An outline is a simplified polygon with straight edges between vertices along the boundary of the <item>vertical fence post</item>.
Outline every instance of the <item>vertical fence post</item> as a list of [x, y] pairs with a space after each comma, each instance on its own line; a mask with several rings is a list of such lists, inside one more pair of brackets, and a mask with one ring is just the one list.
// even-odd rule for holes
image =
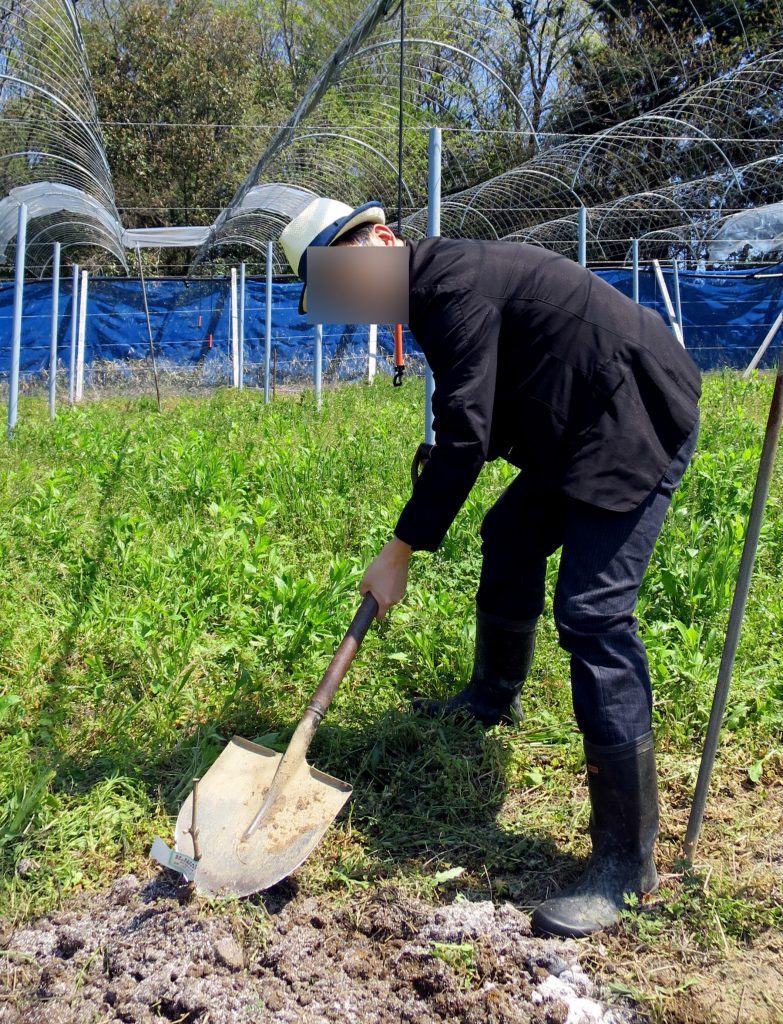
[[264, 403], [268, 404], [270, 397], [270, 369], [271, 347], [272, 317], [272, 283], [273, 261], [273, 241], [268, 241], [266, 247], [266, 271], [265, 314], [264, 363]]
[[587, 263], [587, 211], [585, 207], [581, 206], [578, 211], [578, 261], [582, 267], [586, 267]]
[[246, 266], [243, 261], [240, 265], [239, 290], [239, 389], [242, 390], [244, 385], [244, 340], [245, 318], [245, 298], [246, 276]]
[[674, 301], [675, 312], [680, 331], [680, 340], [684, 346], [684, 332], [682, 316], [681, 295], [680, 289], [679, 270], [677, 259], [673, 259], [673, 279]]
[[638, 304], [640, 300], [639, 291], [639, 239], [632, 239], [632, 264], [633, 300]]
[[56, 386], [57, 364], [57, 337], [59, 313], [59, 295], [60, 273], [61, 245], [56, 241], [53, 245], [52, 280], [52, 300], [50, 346], [49, 373], [49, 408], [50, 418], [55, 418], [56, 412]]
[[88, 272], [82, 270], [79, 294], [79, 315], [77, 348], [75, 402], [78, 403], [82, 400], [83, 394], [84, 363], [85, 355], [86, 325], [88, 290]]
[[319, 323], [315, 325], [315, 342], [314, 365], [314, 387], [317, 411], [321, 411], [322, 373], [322, 355], [323, 325]]
[[230, 280], [231, 346], [232, 380], [233, 386], [238, 389], [239, 383], [238, 327], [237, 277], [236, 268], [232, 266]]
[[377, 370], [377, 324], [370, 324], [368, 334], [368, 382], [372, 383], [375, 377]]
[[79, 277], [80, 269], [78, 264], [74, 264], [72, 271], [72, 288], [69, 361], [68, 392], [69, 405], [73, 406], [75, 399], [75, 372], [78, 324]]
[[20, 363], [21, 335], [26, 246], [27, 222], [27, 206], [21, 203], [18, 209], [16, 247], [14, 296], [12, 330], [11, 361], [9, 384], [8, 413], [8, 438], [12, 437], [18, 416], [18, 394]]
[[[427, 233], [428, 237], [440, 236], [441, 228], [440, 222], [441, 206], [441, 179], [442, 135], [440, 127], [434, 126], [429, 129], [428, 150], [428, 194]], [[434, 434], [432, 420], [432, 397], [434, 389], [434, 380], [431, 368], [426, 364], [425, 371], [425, 443], [434, 444]]]

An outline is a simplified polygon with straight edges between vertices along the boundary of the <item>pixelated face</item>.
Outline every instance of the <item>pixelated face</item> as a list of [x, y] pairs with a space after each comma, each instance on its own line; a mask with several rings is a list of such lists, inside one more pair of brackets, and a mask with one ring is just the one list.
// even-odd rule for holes
[[307, 318], [309, 323], [406, 323], [408, 318], [409, 283], [408, 278], [409, 253], [405, 246], [368, 244], [364, 245], [322, 246], [307, 247]]

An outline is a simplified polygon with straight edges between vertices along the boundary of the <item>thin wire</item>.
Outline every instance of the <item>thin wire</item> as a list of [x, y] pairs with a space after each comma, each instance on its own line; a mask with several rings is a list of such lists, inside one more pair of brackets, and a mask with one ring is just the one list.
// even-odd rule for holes
[[[647, 214], [659, 212], [648, 205], [631, 205], [620, 199], [601, 205], [596, 205], [588, 208], [588, 213], [614, 212], [618, 203], [622, 203], [620, 213], [642, 213]], [[719, 213], [721, 217], [727, 213], [738, 212], [760, 212], [760, 208], [752, 206], [735, 206], [721, 205], [719, 212], [715, 207], [688, 205], [680, 208], [688, 213]], [[194, 211], [194, 206], [182, 207], [165, 205], [129, 206], [117, 205], [117, 210], [127, 212], [156, 211], [162, 210], [173, 212]], [[483, 212], [530, 212], [532, 208], [530, 204], [522, 205], [504, 203], [493, 206], [486, 206], [481, 208]], [[547, 206], [535, 204], [536, 212], [568, 213], [575, 215], [578, 208], [574, 205]], [[204, 206], [196, 208], [203, 212], [222, 210], [223, 207]], [[417, 206], [407, 206], [403, 209], [413, 212], [420, 212], [421, 208]]]
[[[643, 136], [634, 132], [611, 131], [612, 140], [628, 140], [638, 142], [663, 141], [676, 142], [712, 142], [746, 144], [751, 140], [754, 144], [783, 142], [783, 136], [767, 135], [759, 139], [751, 133], [745, 136], [710, 135], [708, 140], [704, 135], [670, 134], [652, 134], [645, 132]], [[575, 132], [538, 130], [534, 133], [530, 129], [520, 128], [506, 129], [475, 126], [441, 126], [441, 132], [465, 133], [486, 135], [491, 134], [527, 137], [535, 134], [539, 139], [550, 138], [559, 140], [574, 139], [592, 139], [608, 133], [607, 129], [591, 132]], [[278, 129], [281, 125], [262, 123], [213, 122], [114, 121], [99, 121], [100, 127], [140, 127], [217, 129], [236, 128], [245, 130]], [[307, 122], [308, 131], [335, 128], [333, 123]], [[407, 124], [405, 130], [427, 132], [435, 125], [423, 124]], [[364, 132], [369, 127], [367, 123], [341, 124], [341, 129], [356, 129]]]
[[158, 375], [153, 340], [149, 309], [147, 300], [146, 287], [141, 254], [138, 244], [136, 247], [136, 254], [140, 278], [148, 336], [149, 350], [152, 364], [157, 400], [157, 406], [159, 414], [162, 411], [161, 406], [161, 399]]
[[397, 208], [397, 230], [402, 232], [402, 187], [403, 159], [403, 112], [404, 58], [405, 5], [404, 0], [400, 0], [400, 42], [399, 65], [399, 101], [398, 124], [398, 185]]

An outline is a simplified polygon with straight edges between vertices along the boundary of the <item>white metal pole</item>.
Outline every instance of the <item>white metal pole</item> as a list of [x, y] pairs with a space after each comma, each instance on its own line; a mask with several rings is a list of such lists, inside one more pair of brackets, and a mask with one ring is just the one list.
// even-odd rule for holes
[[9, 382], [8, 421], [7, 431], [10, 438], [16, 425], [18, 416], [18, 391], [19, 381], [24, 282], [27, 226], [27, 205], [20, 204], [18, 210], [16, 241], [15, 275], [12, 329], [11, 361]]
[[377, 324], [370, 324], [368, 334], [368, 382], [372, 383], [377, 371]]
[[61, 243], [55, 242], [53, 246], [52, 281], [52, 300], [50, 346], [49, 373], [49, 411], [51, 419], [56, 417], [56, 385], [57, 363], [57, 338], [59, 314], [59, 295], [60, 273]]
[[747, 378], [758, 365], [778, 331], [783, 323], [783, 310], [778, 315], [757, 351], [742, 376]]
[[80, 271], [78, 263], [73, 265], [72, 272], [72, 288], [71, 311], [70, 338], [69, 367], [69, 404], [73, 406], [75, 399], [75, 372], [78, 324], [79, 275]]
[[677, 321], [673, 305], [665, 281], [659, 261], [655, 258], [652, 262], [658, 284], [662, 293], [664, 303], [673, 333], [682, 346], [684, 344], [679, 324]]
[[85, 353], [87, 307], [88, 293], [88, 271], [82, 271], [79, 298], [79, 316], [77, 350], [75, 401], [77, 404], [82, 400], [83, 394], [84, 365]]
[[[440, 217], [441, 211], [441, 182], [442, 136], [440, 127], [434, 126], [429, 129], [428, 152], [428, 202], [427, 235], [431, 237], [439, 236], [441, 229]], [[432, 397], [434, 390], [434, 380], [431, 368], [426, 364], [425, 371], [425, 444], [434, 444], [434, 437], [432, 409]]]
[[580, 206], [578, 213], [578, 261], [582, 267], [586, 267], [587, 263], [587, 212], [585, 206]]
[[317, 410], [321, 411], [322, 379], [322, 355], [323, 325], [319, 323], [315, 325], [315, 343], [314, 366], [314, 386]]
[[244, 341], [245, 319], [245, 299], [246, 277], [246, 266], [243, 261], [240, 265], [239, 294], [239, 390], [243, 389], [244, 383]]
[[264, 351], [264, 403], [268, 404], [270, 397], [270, 371], [271, 349], [272, 317], [272, 304], [273, 242], [268, 240], [266, 247], [266, 280], [265, 303], [265, 328]]
[[237, 291], [237, 277], [236, 268], [231, 267], [231, 291], [230, 295], [231, 309], [231, 351], [232, 373], [233, 386], [238, 389], [239, 383], [238, 340], [238, 314]]
[[639, 239], [632, 239], [632, 296], [634, 301], [638, 304], [640, 300], [639, 289]]
[[680, 340], [684, 346], [684, 329], [682, 315], [682, 310], [680, 286], [678, 261], [674, 258], [673, 263], [673, 284], [675, 313], [677, 321], [679, 325], [680, 333]]

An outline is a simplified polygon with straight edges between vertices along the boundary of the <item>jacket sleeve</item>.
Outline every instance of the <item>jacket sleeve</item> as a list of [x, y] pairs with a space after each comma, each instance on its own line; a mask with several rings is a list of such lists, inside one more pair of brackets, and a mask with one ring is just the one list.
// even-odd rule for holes
[[435, 384], [432, 400], [435, 445], [398, 520], [393, 534], [416, 550], [436, 551], [476, 480], [488, 452], [495, 388], [500, 315], [496, 308], [475, 292], [438, 292], [429, 300], [425, 309], [412, 315], [409, 325], [432, 370]]

